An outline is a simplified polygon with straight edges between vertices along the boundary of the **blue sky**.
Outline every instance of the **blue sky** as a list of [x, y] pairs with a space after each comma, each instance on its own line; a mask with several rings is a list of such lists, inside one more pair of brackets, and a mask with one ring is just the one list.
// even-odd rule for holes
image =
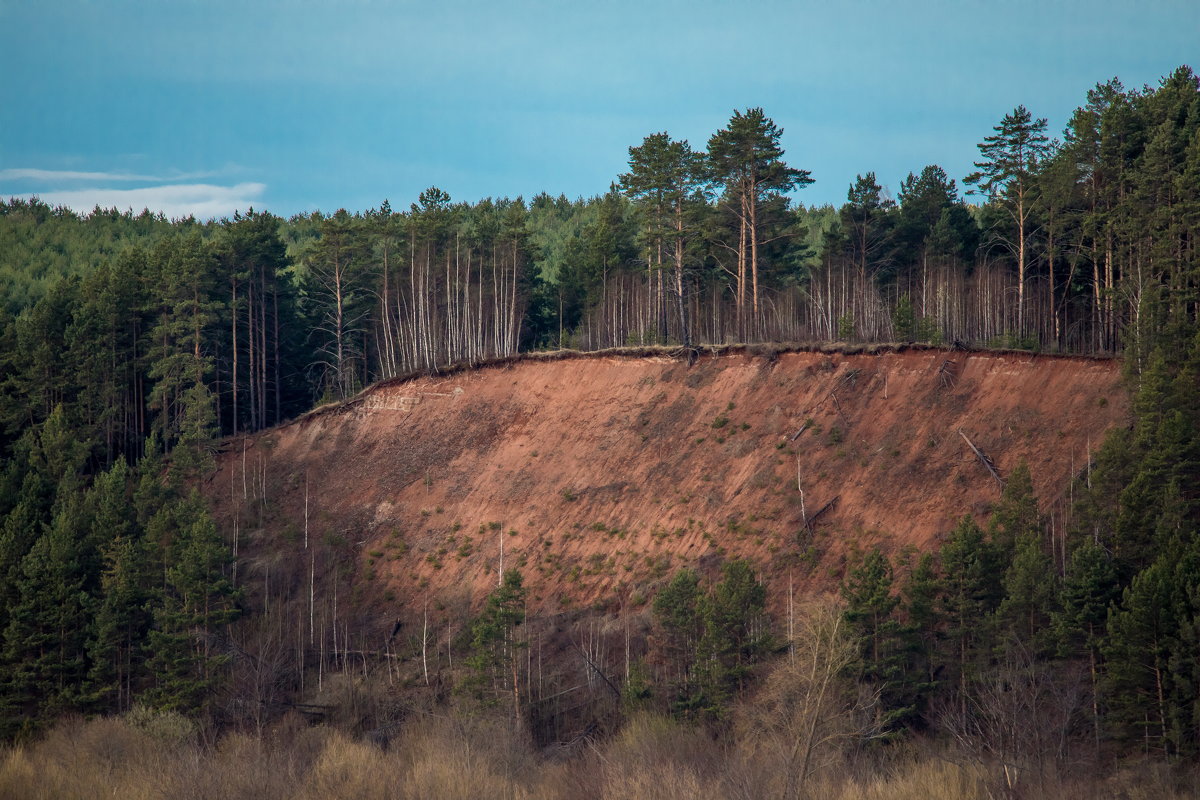
[[1129, 86], [1151, 84], [1183, 63], [1200, 71], [1200, 4], [1194, 0], [1042, 0], [891, 2], [537, 1], [201, 0], [0, 0], [0, 196], [30, 196], [87, 211], [97, 204], [211, 218], [253, 205], [285, 216], [314, 209], [407, 207], [422, 189], [436, 184], [458, 201], [549, 192], [574, 197], [600, 194], [626, 168], [628, 147], [662, 129], [700, 149], [735, 109], [761, 106], [783, 129], [788, 163], [811, 171], [816, 182], [795, 196], [805, 204], [842, 203], [855, 174], [871, 171], [894, 193], [905, 175], [935, 162], [958, 180], [970, 170], [978, 142], [1019, 103], [1060, 131], [1091, 86], [1117, 75]]

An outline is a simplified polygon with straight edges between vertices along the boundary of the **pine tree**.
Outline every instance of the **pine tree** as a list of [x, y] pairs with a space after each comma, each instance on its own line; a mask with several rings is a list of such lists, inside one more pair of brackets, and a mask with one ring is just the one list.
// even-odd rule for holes
[[1120, 605], [1111, 608], [1107, 624], [1107, 632], [1101, 648], [1107, 665], [1102, 690], [1107, 701], [1107, 726], [1117, 736], [1131, 742], [1152, 743], [1154, 749], [1169, 753], [1168, 697], [1170, 660], [1174, 638], [1178, 633], [1172, 608], [1171, 568], [1162, 561], [1157, 561], [1134, 577], [1132, 584], [1124, 591]]
[[1047, 123], [1044, 118], [1035, 120], [1023, 104], [1004, 117], [992, 136], [985, 137], [979, 148], [983, 160], [975, 163], [977, 171], [966, 177], [964, 182], [977, 185], [990, 201], [1002, 204], [1016, 226], [1017, 240], [1014, 244], [1018, 268], [1017, 284], [1018, 296], [1018, 336], [1025, 333], [1025, 289], [1028, 266], [1031, 262], [1028, 245], [1030, 223], [1033, 215], [1036, 185], [1032, 177], [1048, 150], [1048, 139], [1045, 133]]
[[702, 605], [702, 592], [699, 585], [699, 577], [692, 569], [681, 569], [674, 575], [669, 583], [660, 590], [653, 603], [654, 613], [664, 631], [665, 648], [668, 661], [673, 668], [676, 705], [689, 709], [695, 699], [696, 689], [695, 670], [700, 646], [705, 630]]
[[1017, 646], [1039, 657], [1052, 655], [1055, 651], [1052, 618], [1057, 611], [1057, 577], [1049, 556], [1043, 551], [1040, 535], [1028, 531], [1017, 539], [1012, 560], [1004, 576], [1003, 588], [1004, 596], [997, 611], [998, 630], [1003, 637], [1002, 646]]
[[[240, 615], [240, 595], [227, 574], [232, 557], [198, 495], [194, 494], [163, 511], [175, 519], [177, 533], [166, 550], [165, 579], [161, 602], [153, 611], [154, 624], [149, 634], [150, 656], [149, 665], [156, 682], [147, 699], [156, 707], [168, 710], [203, 710], [220, 680], [229, 657], [225, 640], [225, 628]], [[153, 519], [148, 534], [154, 535]]]
[[212, 470], [214, 463], [210, 448], [216, 433], [216, 427], [214, 399], [205, 382], [197, 380], [184, 391], [180, 401], [181, 413], [178, 429], [178, 441], [171, 454], [170, 476], [174, 485], [179, 487], [186, 481], [205, 475]]
[[90, 569], [96, 583], [88, 590], [95, 603], [95, 616], [87, 645], [90, 665], [83, 704], [90, 708], [107, 711], [124, 711], [131, 707], [136, 685], [142, 675], [143, 648], [150, 620], [147, 605], [153, 595], [142, 531], [137, 522], [137, 511], [129, 501], [132, 474], [122, 458], [111, 469], [98, 477], [88, 495], [92, 518], [90, 538], [99, 563]]
[[[1168, 660], [1169, 687], [1167, 694], [1169, 738], [1176, 752], [1193, 757], [1200, 750], [1200, 662], [1196, 659], [1197, 648], [1200, 644], [1200, 538], [1194, 525], [1170, 512], [1164, 521], [1172, 528], [1170, 533], [1161, 535], [1166, 556], [1171, 561], [1172, 613], [1177, 633], [1171, 638]], [[1183, 509], [1180, 503], [1174, 511]]]
[[525, 622], [526, 591], [521, 573], [514, 569], [505, 570], [500, 586], [489, 595], [485, 608], [472, 626], [472, 654], [467, 662], [476, 673], [473, 685], [480, 699], [489, 699], [485, 691], [490, 685], [493, 697], [509, 694], [513, 705], [514, 723], [519, 725], [522, 718], [520, 699], [522, 691], [519, 673], [519, 651], [528, 644], [518, 636], [517, 628]]
[[766, 588], [758, 579], [750, 563], [743, 559], [733, 559], [722, 567], [722, 578], [699, 603], [699, 614], [704, 631], [698, 646], [697, 662], [703, 677], [700, 681], [704, 710], [710, 716], [721, 717], [729, 697], [744, 687], [754, 664], [760, 660], [769, 646], [769, 635], [764, 617]]
[[145, 667], [147, 639], [152, 619], [150, 608], [162, 602], [153, 589], [144, 541], [137, 534], [125, 533], [114, 537], [103, 550], [104, 565], [93, 626], [88, 645], [88, 653], [91, 665], [87, 677], [85, 705], [99, 711], [123, 713], [131, 708], [135, 697], [148, 678]]
[[892, 259], [891, 218], [889, 214], [896, 204], [890, 199], [884, 196], [882, 187], [877, 183], [875, 173], [870, 171], [864, 175], [857, 175], [847, 194], [847, 202], [840, 211], [842, 227], [847, 236], [848, 255], [857, 268], [861, 280], [878, 279], [881, 272], [889, 267]]
[[861, 679], [880, 687], [880, 718], [877, 722], [884, 731], [893, 729], [915, 712], [915, 700], [906, 689], [905, 671], [909, 647], [905, 631], [895, 613], [902, 599], [893, 592], [894, 575], [890, 561], [877, 546], [865, 555], [860, 563], [850, 571], [842, 586], [842, 595], [846, 603], [845, 617], [850, 629], [861, 643]]
[[1127, 580], [1135, 571], [1149, 564], [1161, 550], [1160, 520], [1165, 510], [1182, 503], [1178, 515], [1188, 517], [1190, 500], [1182, 494], [1181, 487], [1193, 485], [1197, 467], [1196, 450], [1198, 439], [1194, 416], [1188, 414], [1185, 408], [1193, 402], [1190, 398], [1182, 401], [1184, 408], [1175, 407], [1181, 394], [1176, 388], [1161, 351], [1156, 351], [1142, 374], [1134, 405], [1135, 423], [1131, 448], [1133, 456], [1130, 473], [1119, 493], [1119, 505], [1113, 521], [1113, 547], [1122, 576]]
[[133, 491], [133, 506], [137, 514], [137, 524], [145, 527], [153, 517], [166, 507], [173, 493], [166, 480], [165, 462], [160, 438], [152, 431], [145, 443], [143, 457], [137, 462], [135, 476], [136, 484]]
[[704, 182], [701, 155], [693, 152], [687, 141], [674, 141], [664, 132], [645, 137], [642, 146], [629, 148], [630, 172], [620, 176], [621, 187], [629, 196], [641, 199], [646, 209], [647, 226], [646, 235], [654, 255], [653, 262], [658, 269], [663, 269], [664, 248], [671, 256], [674, 263], [674, 292], [680, 327], [680, 339], [686, 348], [691, 345], [691, 328], [689, 323], [685, 268], [687, 241], [691, 232], [690, 205], [694, 203]]
[[148, 398], [149, 405], [157, 410], [153, 425], [166, 446], [173, 447], [179, 438], [186, 411], [185, 396], [189, 388], [204, 381], [212, 368], [212, 356], [206, 352], [207, 330], [216, 321], [219, 305], [214, 299], [214, 257], [197, 233], [177, 240], [164, 240], [154, 251], [152, 259], [158, 302], [154, 324], [147, 335], [148, 378], [154, 382]]
[[14, 459], [9, 466], [24, 468], [24, 472], [19, 491], [15, 498], [15, 503], [0, 525], [0, 635], [7, 626], [10, 612], [17, 602], [21, 563], [40, 536], [48, 516], [53, 497], [45, 481], [37, 470], [30, 468], [28, 462], [23, 459]]
[[48, 484], [54, 488], [54, 496], [61, 499], [70, 497], [82, 489], [85, 483], [85, 470], [89, 454], [88, 442], [80, 435], [81, 427], [71, 417], [67, 408], [61, 404], [55, 407], [37, 431], [36, 437], [29, 440], [28, 459], [30, 468], [37, 471]]
[[735, 110], [727, 126], [713, 135], [708, 141], [707, 162], [711, 177], [726, 187], [722, 203], [731, 210], [739, 225], [739, 237], [736, 249], [738, 257], [736, 294], [740, 339], [746, 340], [745, 301], [748, 268], [755, 335], [760, 318], [759, 268], [760, 264], [759, 250], [764, 237], [761, 227], [762, 206], [772, 197], [812, 183], [810, 172], [786, 166], [780, 141], [783, 131], [759, 108], [750, 108], [744, 113]]
[[921, 555], [902, 588], [903, 609], [906, 620], [905, 630], [909, 640], [908, 665], [902, 678], [908, 685], [907, 691], [914, 699], [914, 713], [923, 715], [927, 700], [937, 687], [937, 673], [940, 667], [939, 646], [941, 635], [942, 619], [939, 613], [941, 582], [936, 570], [934, 554], [926, 553]]
[[1038, 502], [1033, 490], [1032, 479], [1028, 466], [1023, 458], [1008, 476], [1000, 500], [994, 508], [989, 523], [989, 533], [992, 541], [1005, 558], [1011, 558], [1017, 543], [1022, 537], [1031, 536], [1038, 537], [1042, 536], [1042, 523], [1038, 509]]
[[1056, 635], [1064, 653], [1069, 656], [1083, 655], [1088, 661], [1091, 718], [1095, 748], [1099, 747], [1101, 733], [1100, 722], [1100, 695], [1101, 645], [1105, 631], [1109, 608], [1119, 595], [1117, 573], [1111, 558], [1105, 550], [1086, 538], [1073, 552], [1064, 577], [1060, 595], [1062, 607], [1056, 618]]
[[876, 681], [884, 679], [887, 671], [883, 664], [888, 646], [887, 639], [894, 635], [898, 627], [893, 615], [901, 599], [892, 593], [893, 573], [890, 561], [877, 546], [869, 552], [856, 567], [850, 570], [840, 592], [846, 602], [846, 620], [862, 639], [864, 677]]
[[1092, 462], [1076, 482], [1077, 499], [1072, 514], [1075, 533], [1112, 552], [1122, 583], [1127, 583], [1133, 574], [1121, 564], [1129, 561], [1124, 552], [1125, 548], [1117, 538], [1118, 522], [1121, 512], [1121, 497], [1124, 489], [1136, 474], [1141, 453], [1135, 442], [1133, 432], [1124, 427], [1111, 430], [1094, 456], [1090, 456]]
[[946, 622], [944, 661], [956, 679], [960, 703], [965, 705], [968, 687], [981, 670], [992, 650], [993, 638], [988, 621], [999, 604], [1002, 594], [1001, 580], [1003, 569], [996, 548], [987, 540], [983, 531], [970, 516], [965, 516], [942, 546], [939, 558], [942, 576], [942, 586], [938, 614]]
[[62, 499], [51, 523], [22, 560], [16, 584], [16, 599], [3, 634], [2, 660], [5, 666], [3, 685], [4, 731], [9, 734], [16, 730], [21, 717], [36, 724], [74, 707], [80, 696], [86, 671], [86, 635], [91, 623], [92, 601], [87, 591], [86, 544], [89, 523], [81, 495], [72, 492]]

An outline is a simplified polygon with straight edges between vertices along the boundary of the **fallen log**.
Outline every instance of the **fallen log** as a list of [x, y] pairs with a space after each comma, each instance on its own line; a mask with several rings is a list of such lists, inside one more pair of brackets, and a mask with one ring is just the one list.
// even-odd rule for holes
[[1003, 491], [1004, 486], [1004, 482], [1000, 475], [991, 458], [987, 456], [984, 452], [973, 443], [961, 429], [957, 431], [980, 461], [988, 470]]

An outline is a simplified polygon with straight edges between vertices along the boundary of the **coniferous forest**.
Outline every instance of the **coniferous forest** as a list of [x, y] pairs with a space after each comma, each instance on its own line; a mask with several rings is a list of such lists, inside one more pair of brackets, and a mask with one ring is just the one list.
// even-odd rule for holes
[[[261, 210], [207, 222], [97, 208], [87, 215], [19, 199], [0, 205], [0, 734], [27, 742], [67, 714], [177, 713], [229, 731], [263, 724], [264, 712], [237, 700], [230, 681], [246, 638], [260, 613], [237, 581], [231, 544], [197, 492], [220, 438], [257, 431], [385, 379], [538, 350], [662, 345], [687, 349], [734, 342], [901, 342], [1121, 357], [1133, 402], [1131, 425], [1112, 433], [1074, 485], [1068, 531], [1051, 531], [1025, 470], [1010, 474], [1002, 497], [982, 523], [967, 514], [936, 551], [904, 559], [871, 550], [846, 571], [836, 616], [809, 616], [810, 669], [804, 682], [783, 630], [763, 618], [764, 589], [744, 562], [729, 562], [721, 582], [706, 587], [694, 573], [679, 571], [651, 604], [675, 681], [660, 686], [640, 674], [620, 689], [626, 709], [651, 709], [707, 731], [680, 749], [739, 735], [748, 713], [765, 742], [787, 741], [787, 796], [798, 796], [816, 771], [820, 747], [850, 747], [875, 759], [915, 741], [939, 742], [1002, 761], [1012, 793], [1035, 775], [1105, 772], [1138, 758], [1187, 768], [1200, 753], [1200, 78], [1183, 66], [1152, 87], [1128, 88], [1115, 79], [1095, 85], [1058, 135], [1030, 109], [998, 110], [994, 129], [981, 132], [976, 171], [957, 180], [936, 165], [916, 165], [892, 197], [867, 170], [850, 185], [841, 208], [805, 206], [806, 153], [783, 151], [781, 128], [760, 108], [739, 110], [701, 146], [654, 132], [629, 148], [628, 170], [595, 198], [502, 198], [462, 204], [434, 186], [407, 205], [279, 218]], [[520, 573], [512, 571], [464, 641], [464, 694], [485, 698], [522, 622]], [[825, 737], [803, 726], [802, 709], [843, 725]]]

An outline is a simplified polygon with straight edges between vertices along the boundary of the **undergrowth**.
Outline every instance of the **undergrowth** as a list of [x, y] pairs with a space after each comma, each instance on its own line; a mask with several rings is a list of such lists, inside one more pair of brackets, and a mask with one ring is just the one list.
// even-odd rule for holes
[[[348, 800], [494, 798], [533, 800], [697, 800], [793, 796], [852, 800], [966, 800], [1006, 796], [991, 765], [966, 758], [945, 746], [922, 741], [876, 748], [848, 747], [823, 753], [819, 772], [789, 793], [781, 783], [789, 753], [762, 746], [750, 735], [722, 742], [703, 729], [653, 714], [634, 713], [616, 734], [538, 753], [504, 715], [456, 714], [416, 715], [386, 743], [359, 740], [331, 727], [308, 725], [298, 718], [287, 718], [257, 736], [231, 732], [213, 741], [181, 717], [139, 711], [119, 717], [63, 720], [37, 742], [0, 749], [0, 800], [84, 800], [104, 796], [129, 800], [222, 798], [256, 800]], [[1110, 796], [1171, 800], [1197, 796], [1196, 774], [1154, 762], [1138, 762], [1107, 778], [1090, 776], [1041, 784], [1035, 796], [1079, 798]]]

